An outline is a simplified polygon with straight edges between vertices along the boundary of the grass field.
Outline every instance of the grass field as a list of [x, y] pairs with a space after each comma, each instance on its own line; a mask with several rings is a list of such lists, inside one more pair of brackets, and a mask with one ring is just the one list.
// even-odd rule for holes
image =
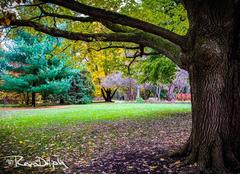
[[34, 128], [43, 126], [48, 125], [48, 126], [56, 124], [64, 124], [75, 123], [81, 121], [86, 121], [90, 122], [104, 120], [134, 119], [148, 118], [157, 117], [164, 117], [175, 113], [190, 112], [190, 104], [91, 104], [89, 105], [77, 105], [67, 106], [64, 108], [37, 109], [21, 110], [14, 110], [8, 111], [0, 110], [0, 128], [27, 128], [32, 127]]
[[79, 156], [83, 156], [87, 154], [88, 157], [94, 155], [95, 151], [90, 149], [96, 149], [106, 142], [113, 141], [122, 136], [119, 130], [117, 124], [122, 122], [126, 123], [126, 127], [120, 127], [129, 135], [133, 132], [132, 128], [126, 122], [136, 121], [141, 124], [148, 120], [157, 120], [181, 113], [186, 113], [190, 112], [191, 108], [190, 104], [91, 104], [87, 105], [76, 105], [66, 106], [63, 108], [34, 109], [18, 110], [0, 110], [0, 156], [15, 155], [21, 154], [29, 157], [30, 158], [36, 156], [50, 156], [54, 154], [63, 154], [67, 155], [74, 154]]

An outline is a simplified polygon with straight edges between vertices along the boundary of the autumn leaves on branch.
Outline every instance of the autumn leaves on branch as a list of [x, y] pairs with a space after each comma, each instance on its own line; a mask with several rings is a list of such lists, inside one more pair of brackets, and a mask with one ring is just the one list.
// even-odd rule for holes
[[[19, 7], [39, 7], [41, 14], [32, 18], [26, 20], [18, 19], [15, 14], [11, 12], [7, 12], [1, 20], [0, 18], [0, 24], [4, 26], [25, 27], [29, 27], [33, 28], [38, 31], [48, 34], [55, 37], [61, 37], [66, 38], [72, 40], [79, 40], [87, 42], [93, 42], [97, 41], [106, 42], [122, 42], [135, 43], [144, 47], [148, 47], [152, 48], [161, 54], [165, 55], [181, 67], [182, 63], [180, 59], [180, 54], [185, 48], [186, 38], [168, 30], [156, 25], [118, 13], [86, 5], [76, 1], [72, 0], [64, 1], [66, 0], [41, 0], [40, 2], [31, 4], [25, 2], [25, 0], [14, 1], [19, 4]], [[55, 21], [57, 18], [69, 20], [72, 22], [89, 22], [96, 21], [102, 24], [107, 28], [113, 32], [91, 33], [82, 33], [82, 32], [62, 30], [55, 26], [44, 25], [39, 22], [33, 21], [33, 19], [40, 19], [47, 16], [53, 18]], [[49, 12], [41, 6], [45, 4], [51, 4], [57, 7], [63, 7], [76, 13], [86, 15], [86, 17], [80, 17], [79, 15], [73, 16], [68, 14], [52, 13]]]

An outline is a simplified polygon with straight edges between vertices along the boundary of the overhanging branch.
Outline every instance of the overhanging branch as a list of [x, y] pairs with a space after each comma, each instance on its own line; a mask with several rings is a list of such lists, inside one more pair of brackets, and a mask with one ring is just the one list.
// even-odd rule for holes
[[116, 24], [119, 24], [139, 29], [143, 31], [157, 35], [162, 37], [178, 45], [183, 48], [184, 46], [185, 48], [185, 37], [174, 33], [168, 30], [150, 23], [137, 19], [121, 14], [90, 6], [80, 3], [74, 0], [42, 0], [42, 2], [50, 3], [58, 5], [69, 9], [82, 14], [88, 15], [101, 21], [101, 20], [105, 21], [109, 21]]
[[87, 42], [101, 41], [104, 42], [126, 42], [135, 43], [140, 45], [144, 47], [150, 47], [154, 49], [161, 54], [162, 54], [168, 57], [173, 61], [179, 66], [181, 67], [182, 64], [179, 57], [181, 50], [180, 48], [167, 40], [162, 38], [158, 36], [147, 33], [140, 30], [135, 32], [127, 33], [123, 32], [109, 33], [101, 33], [87, 34], [79, 32], [75, 32], [67, 31], [56, 28], [50, 27], [40, 24], [36, 22], [25, 20], [13, 20], [10, 25], [16, 27], [22, 26], [25, 27], [29, 27], [33, 28], [38, 31], [48, 34], [55, 37], [62, 37], [71, 40], [75, 40], [75, 41], [79, 40]]
[[43, 15], [42, 17], [52, 17], [57, 18], [70, 20], [74, 21], [83, 22], [92, 22], [96, 21], [96, 20], [90, 17], [79, 17], [67, 15], [60, 14], [54, 13], [50, 13], [46, 11], [40, 6], [39, 7], [39, 8], [41, 11]]
[[38, 23], [32, 21], [22, 20], [13, 20], [15, 21], [11, 21], [11, 25], [16, 26], [21, 26], [34, 28], [36, 30], [50, 35], [56, 37], [62, 37], [66, 38], [70, 40], [81, 40], [87, 42], [100, 41], [107, 42], [111, 41], [120, 42], [132, 42], [136, 41], [137, 37], [137, 35], [133, 33], [106, 33], [90, 34], [86, 34], [78, 32], [74, 32], [61, 30], [56, 28], [48, 27]]

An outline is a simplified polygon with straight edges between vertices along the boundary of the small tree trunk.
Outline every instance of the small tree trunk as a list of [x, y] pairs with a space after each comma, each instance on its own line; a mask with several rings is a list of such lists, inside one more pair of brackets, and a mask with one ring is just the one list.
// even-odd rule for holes
[[62, 104], [64, 104], [64, 99], [62, 97], [60, 100], [60, 104], [64, 105]]
[[107, 96], [105, 101], [108, 102], [112, 102], [111, 93], [111, 89], [107, 89], [106, 93], [106, 97]]
[[170, 84], [167, 94], [167, 100], [170, 101], [174, 99], [174, 91], [175, 87], [174, 84]]
[[161, 96], [162, 88], [161, 86], [159, 89], [159, 100], [161, 100]]
[[101, 89], [102, 95], [106, 103], [107, 102], [112, 102], [112, 98], [113, 98], [117, 90], [117, 88], [115, 89], [113, 93], [112, 94], [112, 90], [109, 88], [105, 89], [107, 88], [102, 87]]
[[36, 93], [34, 91], [32, 94], [32, 107], [36, 107]]
[[161, 93], [162, 87], [160, 85], [158, 88], [157, 96], [159, 101], [160, 101]]
[[158, 86], [156, 86], [155, 95], [156, 98], [158, 98]]
[[129, 90], [129, 100], [132, 101], [133, 99], [132, 85], [132, 83], [130, 79]]
[[29, 103], [29, 99], [30, 101], [29, 97], [29, 93], [26, 93], [26, 104], [28, 107]]

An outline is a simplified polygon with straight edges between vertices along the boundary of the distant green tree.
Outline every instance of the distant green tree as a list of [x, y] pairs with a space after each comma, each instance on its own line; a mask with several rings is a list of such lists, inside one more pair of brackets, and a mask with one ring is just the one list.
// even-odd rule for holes
[[95, 91], [95, 87], [92, 81], [92, 77], [91, 77], [89, 72], [85, 70], [81, 70], [83, 71], [76, 72], [72, 77], [70, 83], [70, 89], [65, 93], [59, 94], [54, 96], [55, 100], [57, 99], [61, 101], [59, 102], [62, 104], [85, 104], [90, 103], [92, 102], [93, 94]]
[[156, 86], [156, 94], [159, 99], [160, 99], [160, 95], [164, 84], [168, 84], [172, 82], [174, 80], [177, 69], [175, 64], [165, 56], [153, 55], [154, 56], [149, 56], [148, 58], [143, 60], [140, 65], [141, 69], [140, 78], [140, 83], [148, 83], [152, 84]]
[[67, 92], [70, 88], [70, 81], [73, 74], [73, 69], [67, 67], [64, 61], [60, 59], [56, 56], [51, 56], [51, 52], [56, 44], [56, 39], [48, 36], [43, 38], [37, 37], [32, 36], [24, 32], [19, 32], [17, 37], [9, 44], [8, 50], [1, 50], [1, 62], [6, 65], [4, 69], [1, 74], [1, 79], [0, 90], [7, 91], [12, 91], [20, 93], [31, 93], [32, 97], [32, 106], [36, 106], [36, 93], [53, 94], [58, 94]]

